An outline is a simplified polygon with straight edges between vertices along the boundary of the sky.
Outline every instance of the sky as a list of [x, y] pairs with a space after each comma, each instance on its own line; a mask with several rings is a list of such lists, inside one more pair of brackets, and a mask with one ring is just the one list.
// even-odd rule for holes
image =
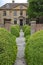
[[[13, 1], [11, 0], [0, 0], [0, 6], [4, 5], [6, 3], [11, 3]], [[26, 3], [28, 1], [26, 0], [14, 0], [16, 4], [17, 3]]]

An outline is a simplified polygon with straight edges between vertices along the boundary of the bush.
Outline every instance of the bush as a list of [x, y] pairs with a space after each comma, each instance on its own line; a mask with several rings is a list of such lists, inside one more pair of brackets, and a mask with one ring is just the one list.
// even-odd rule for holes
[[25, 55], [26, 61], [28, 65], [43, 65], [43, 31], [39, 31], [35, 33], [35, 34], [31, 36], [26, 45], [25, 51]]
[[15, 26], [19, 31], [20, 33], [20, 26], [19, 25], [15, 25]]
[[17, 38], [19, 35], [19, 31], [17, 27], [15, 26], [11, 26], [11, 34], [15, 35]]
[[28, 40], [30, 37], [30, 35], [27, 35], [25, 39], [26, 39], [26, 42], [28, 42]]
[[29, 26], [25, 29], [24, 34], [25, 37], [31, 34], [30, 26]]
[[23, 33], [25, 30], [28, 26], [29, 25], [24, 25], [23, 28]]
[[15, 62], [17, 51], [16, 40], [15, 42], [16, 38], [15, 36], [12, 36], [12, 34], [6, 30], [2, 28], [0, 28], [0, 65], [13, 65], [14, 61]]

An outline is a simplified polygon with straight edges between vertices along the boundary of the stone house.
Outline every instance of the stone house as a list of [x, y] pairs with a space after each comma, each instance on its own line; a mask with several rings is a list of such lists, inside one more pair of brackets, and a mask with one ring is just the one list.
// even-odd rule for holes
[[10, 26], [13, 25], [17, 24], [21, 26], [22, 26], [29, 23], [28, 19], [27, 10], [28, 4], [26, 3], [14, 3], [14, 1], [11, 2], [13, 3], [8, 3], [0, 7], [0, 27], [4, 27], [8, 29], [9, 31]]

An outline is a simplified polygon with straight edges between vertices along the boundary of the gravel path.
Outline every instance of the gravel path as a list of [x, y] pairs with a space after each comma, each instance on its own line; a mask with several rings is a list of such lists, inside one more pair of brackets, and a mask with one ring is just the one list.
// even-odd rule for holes
[[16, 41], [18, 48], [17, 58], [14, 65], [26, 65], [24, 57], [24, 53], [25, 45], [25, 40], [23, 31], [21, 29], [20, 33], [20, 37], [17, 38]]

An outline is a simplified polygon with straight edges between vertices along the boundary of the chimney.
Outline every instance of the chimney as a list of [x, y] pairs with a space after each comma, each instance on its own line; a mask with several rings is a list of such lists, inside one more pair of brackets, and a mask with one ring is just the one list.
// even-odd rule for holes
[[12, 0], [12, 3], [14, 3], [14, 0]]

